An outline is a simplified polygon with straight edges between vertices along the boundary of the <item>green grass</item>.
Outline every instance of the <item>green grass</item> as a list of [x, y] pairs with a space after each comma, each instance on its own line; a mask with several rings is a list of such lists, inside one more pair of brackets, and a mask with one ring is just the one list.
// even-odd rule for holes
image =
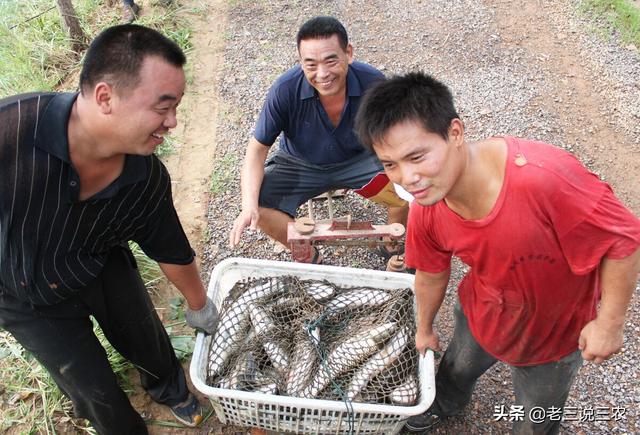
[[619, 33], [623, 42], [633, 44], [640, 49], [640, 8], [632, 4], [627, 0], [584, 0], [581, 5], [582, 10], [593, 16], [604, 18], [608, 24], [608, 31]]
[[210, 178], [210, 192], [213, 194], [218, 194], [226, 191], [231, 183], [235, 180], [238, 174], [237, 166], [239, 162], [238, 157], [234, 154], [226, 154], [216, 162], [215, 166]]
[[[62, 28], [58, 8], [52, 8], [51, 0], [0, 0], [0, 75], [0, 98], [29, 91], [72, 90], [78, 86], [75, 80], [67, 81], [79, 68], [83, 53], [74, 53], [70, 48], [67, 36]], [[185, 15], [188, 10], [180, 7], [164, 7], [158, 6], [153, 13], [150, 7], [143, 11], [143, 15], [137, 23], [157, 29], [178, 43], [188, 56], [192, 49], [192, 32], [191, 27]], [[73, 4], [85, 33], [90, 39], [106, 27], [120, 23], [121, 15], [120, 1], [115, 2], [114, 7], [107, 7], [104, 0], [74, 0]], [[187, 63], [187, 76], [190, 71]]]

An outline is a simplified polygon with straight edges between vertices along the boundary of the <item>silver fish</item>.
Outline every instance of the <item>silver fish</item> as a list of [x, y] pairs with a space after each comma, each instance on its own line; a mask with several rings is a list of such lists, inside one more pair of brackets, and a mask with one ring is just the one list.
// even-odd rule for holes
[[[410, 374], [417, 374], [418, 370], [417, 361], [418, 363], [418, 353], [414, 346], [407, 346], [399, 358], [387, 366], [384, 371], [379, 374], [372, 379], [365, 388], [365, 390], [372, 390], [387, 395], [394, 389], [402, 385]], [[411, 339], [413, 341], [413, 334]]]
[[235, 301], [228, 310], [222, 313], [217, 331], [211, 343], [209, 355], [210, 355], [208, 367], [209, 369], [209, 376], [215, 376], [219, 372], [226, 362], [229, 357], [235, 352], [245, 337], [250, 325], [246, 304], [239, 301]]
[[314, 280], [309, 280], [307, 281], [302, 281], [301, 283], [306, 294], [312, 298], [317, 302], [323, 302], [328, 300], [332, 298], [336, 292], [336, 288], [332, 285], [327, 282], [316, 281]]
[[249, 304], [249, 311], [252, 324], [258, 336], [262, 337], [271, 335], [274, 330], [276, 326], [273, 320], [265, 309], [255, 304]]
[[372, 378], [382, 371], [390, 364], [397, 360], [403, 352], [409, 342], [410, 334], [406, 328], [402, 328], [387, 342], [382, 350], [376, 353], [360, 368], [356, 371], [346, 389], [347, 396], [351, 401], [356, 397]]
[[350, 290], [338, 295], [325, 304], [325, 315], [328, 317], [332, 317], [345, 311], [360, 308], [377, 306], [387, 302], [391, 299], [391, 295], [388, 291], [365, 288], [362, 289]]
[[316, 349], [309, 336], [305, 334], [296, 340], [291, 359], [291, 366], [286, 379], [286, 393], [295, 397], [299, 397], [301, 392], [308, 384], [317, 364], [317, 356]]
[[274, 297], [280, 294], [287, 292], [290, 287], [291, 289], [291, 279], [284, 279], [280, 277], [272, 277], [261, 280], [259, 280], [257, 284], [247, 289], [237, 300], [246, 304], [253, 302], [264, 300], [264, 299]]
[[359, 333], [346, 339], [331, 352], [325, 362], [321, 363], [322, 367], [314, 377], [312, 381], [301, 393], [302, 397], [315, 398], [322, 389], [326, 387], [332, 379], [337, 377], [346, 371], [354, 367], [378, 349], [378, 345], [386, 340], [395, 331], [396, 323], [390, 322]]
[[405, 383], [392, 391], [389, 397], [392, 403], [407, 406], [411, 406], [415, 404], [418, 396], [418, 381], [417, 377], [413, 374], [411, 374]]
[[288, 372], [289, 366], [289, 356], [281, 346], [277, 342], [273, 341], [267, 341], [263, 343], [263, 348], [267, 354], [273, 366], [279, 374], [284, 374]]

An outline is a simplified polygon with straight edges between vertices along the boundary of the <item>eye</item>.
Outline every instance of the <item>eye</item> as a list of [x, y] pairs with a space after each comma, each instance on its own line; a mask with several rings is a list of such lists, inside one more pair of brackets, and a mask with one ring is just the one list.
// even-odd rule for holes
[[384, 169], [387, 170], [393, 169], [394, 168], [394, 164], [389, 162], [386, 162], [382, 164]]
[[424, 160], [423, 159], [425, 155], [426, 154], [422, 153], [420, 154], [414, 155], [410, 157], [410, 161], [414, 162], [418, 162], [422, 160]]

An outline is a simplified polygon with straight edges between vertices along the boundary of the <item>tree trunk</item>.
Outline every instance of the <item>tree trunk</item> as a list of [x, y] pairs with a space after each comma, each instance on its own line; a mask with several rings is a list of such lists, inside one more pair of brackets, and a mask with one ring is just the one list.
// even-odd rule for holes
[[63, 26], [68, 33], [73, 51], [79, 53], [87, 47], [87, 38], [79, 22], [71, 0], [56, 0], [62, 19]]

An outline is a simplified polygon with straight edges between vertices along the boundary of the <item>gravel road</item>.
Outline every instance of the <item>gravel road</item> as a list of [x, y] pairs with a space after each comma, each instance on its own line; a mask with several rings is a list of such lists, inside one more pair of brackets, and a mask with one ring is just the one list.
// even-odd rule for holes
[[[288, 254], [279, 250], [261, 233], [246, 234], [242, 245], [234, 251], [227, 249], [227, 234], [239, 209], [239, 170], [247, 142], [269, 84], [296, 61], [295, 34], [299, 25], [312, 16], [324, 14], [337, 16], [346, 26], [355, 48], [355, 57], [380, 68], [387, 76], [421, 68], [450, 85], [471, 140], [498, 134], [507, 134], [548, 141], [575, 153], [591, 169], [612, 184], [619, 196], [636, 214], [640, 212], [639, 176], [640, 172], [640, 66], [638, 50], [613, 38], [602, 39], [594, 29], [596, 24], [583, 17], [574, 2], [541, 0], [515, 6], [515, 2], [462, 0], [454, 2], [420, 0], [336, 1], [238, 1], [229, 5], [223, 66], [217, 78], [220, 92], [217, 131], [216, 190], [210, 201], [208, 240], [202, 263], [209, 272], [220, 260], [232, 256], [288, 260]], [[640, 433], [640, 356], [640, 302], [636, 294], [629, 314], [623, 352], [601, 365], [584, 364], [566, 405], [577, 411], [577, 421], [562, 422], [562, 433]], [[498, 363], [479, 380], [471, 403], [463, 416], [448, 420], [436, 433], [501, 433], [509, 431], [510, 422], [493, 418], [495, 406], [504, 405], [508, 410], [514, 401], [508, 367]], [[383, 261], [365, 249], [326, 248], [323, 252], [327, 264], [377, 269], [384, 269]], [[384, 222], [384, 211], [349, 194], [336, 204], [341, 214], [351, 210], [354, 218]], [[454, 276], [437, 323], [444, 343], [452, 334], [452, 311], [456, 288], [465, 268], [457, 261]]]

